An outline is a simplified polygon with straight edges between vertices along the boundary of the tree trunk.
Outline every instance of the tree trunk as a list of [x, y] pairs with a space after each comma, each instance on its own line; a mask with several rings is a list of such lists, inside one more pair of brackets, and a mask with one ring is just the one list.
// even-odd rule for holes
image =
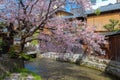
[[23, 53], [24, 51], [25, 43], [25, 39], [23, 39], [21, 40], [20, 49], [20, 53]]
[[24, 49], [24, 44], [22, 42], [20, 46], [21, 48], [20, 49], [20, 53], [23, 53]]
[[[24, 51], [25, 43], [25, 39], [22, 39], [20, 45], [20, 53], [18, 54], [22, 54]], [[24, 59], [22, 58], [21, 57], [22, 62], [22, 66], [25, 67], [24, 63]]]

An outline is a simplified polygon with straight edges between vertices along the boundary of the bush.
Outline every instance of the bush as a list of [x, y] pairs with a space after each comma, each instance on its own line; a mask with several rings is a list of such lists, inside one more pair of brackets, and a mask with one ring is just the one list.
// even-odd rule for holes
[[119, 20], [111, 19], [108, 21], [111, 23], [104, 25], [104, 28], [108, 31], [119, 31], [120, 29], [120, 27]]
[[[40, 75], [37, 74], [28, 70], [24, 68], [22, 69], [13, 69], [16, 71], [14, 71], [16, 75], [17, 76], [19, 74], [21, 76], [17, 77], [16, 78], [20, 80], [23, 79], [21, 80], [26, 80], [28, 76], [32, 76], [32, 79], [37, 80], [42, 80], [40, 76]], [[0, 77], [0, 80], [3, 80], [3, 78], [12, 78], [12, 76], [14, 73], [10, 73], [12, 74], [7, 75], [4, 77]], [[13, 78], [14, 78], [14, 77], [13, 76]]]
[[29, 74], [33, 76], [34, 78], [34, 80], [41, 80], [41, 79], [40, 75], [37, 74], [28, 70], [24, 68], [22, 69], [17, 69], [16, 72], [20, 73], [24, 76], [26, 75], [24, 74]]

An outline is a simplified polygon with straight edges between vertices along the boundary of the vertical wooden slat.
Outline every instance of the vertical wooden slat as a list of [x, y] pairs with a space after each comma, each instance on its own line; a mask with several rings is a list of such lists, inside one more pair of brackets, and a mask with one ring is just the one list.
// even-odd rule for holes
[[112, 35], [114, 36], [110, 36], [109, 43], [110, 41], [110, 58], [111, 56], [113, 61], [114, 60], [120, 62], [120, 35]]

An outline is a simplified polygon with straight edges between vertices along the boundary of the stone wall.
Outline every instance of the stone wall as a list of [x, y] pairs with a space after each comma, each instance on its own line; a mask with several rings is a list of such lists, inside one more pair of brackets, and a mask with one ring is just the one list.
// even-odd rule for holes
[[48, 52], [49, 53], [38, 54], [38, 57], [42, 57], [49, 58], [57, 60], [64, 61], [68, 62], [77, 63], [81, 65], [96, 69], [98, 70], [107, 72], [111, 74], [115, 75], [120, 78], [120, 62], [110, 61], [112, 60], [101, 59], [97, 57], [92, 56], [88, 56], [80, 54], [70, 54], [68, 53], [64, 54], [60, 53]]
[[11, 73], [9, 72], [14, 72], [16, 70], [14, 69], [23, 68], [24, 64], [23, 66], [23, 61], [19, 59], [12, 59], [7, 56], [8, 55], [2, 55], [4, 56], [0, 57], [0, 77], [1, 77], [5, 75]]
[[98, 70], [107, 72], [111, 74], [115, 75], [120, 78], [120, 62], [116, 62], [111, 60], [101, 59], [97, 57], [96, 57], [91, 56], [87, 57], [83, 60], [82, 61], [81, 65], [84, 65], [89, 67], [94, 68]]

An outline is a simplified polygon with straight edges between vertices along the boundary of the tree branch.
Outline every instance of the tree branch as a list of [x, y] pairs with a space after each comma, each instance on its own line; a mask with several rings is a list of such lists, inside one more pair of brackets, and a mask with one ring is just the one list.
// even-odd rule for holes
[[45, 16], [45, 18], [43, 18], [43, 19], [39, 25], [31, 32], [30, 32], [24, 37], [26, 38], [31, 36], [40, 28], [42, 28], [43, 30], [44, 27], [49, 14], [50, 9], [52, 2], [52, 0], [50, 0], [50, 2], [48, 6], [47, 12]]
[[33, 42], [31, 41], [35, 40], [41, 41], [43, 39], [35, 38], [31, 38], [33, 39], [26, 40], [25, 43], [29, 42]]
[[40, 0], [36, 0], [34, 4], [32, 4], [29, 14], [31, 14], [33, 8], [35, 4], [38, 4], [36, 3]]

